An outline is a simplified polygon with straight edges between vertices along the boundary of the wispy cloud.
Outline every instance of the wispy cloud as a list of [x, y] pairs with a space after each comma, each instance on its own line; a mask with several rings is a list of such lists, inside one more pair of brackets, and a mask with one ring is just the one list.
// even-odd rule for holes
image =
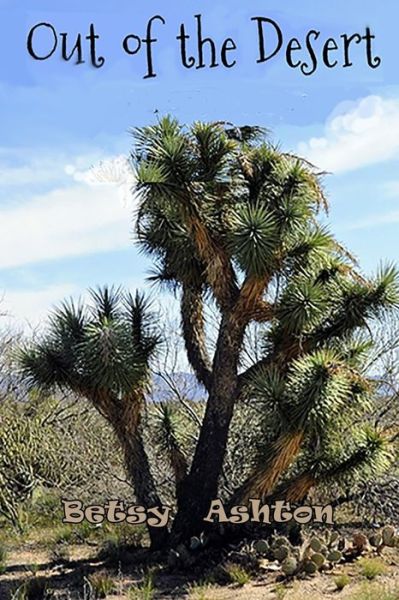
[[75, 181], [85, 183], [88, 185], [95, 186], [105, 184], [112, 184], [116, 186], [119, 192], [120, 199], [126, 204], [131, 200], [132, 192], [131, 194], [132, 187], [135, 181], [135, 176], [127, 156], [122, 154], [98, 162], [88, 169], [80, 170], [74, 165], [66, 165], [65, 170], [68, 175], [72, 176]]
[[0, 147], [0, 178], [1, 186], [9, 188], [14, 187], [16, 188], [29, 185], [36, 184], [54, 185], [58, 183], [64, 182], [69, 179], [68, 169], [72, 169], [78, 171], [86, 169], [92, 165], [98, 164], [104, 157], [104, 153], [97, 149], [93, 149], [73, 156], [60, 152], [52, 152], [47, 149], [17, 148], [10, 148]]
[[61, 299], [71, 296], [77, 292], [76, 285], [65, 283], [67, 284], [53, 285], [37, 290], [9, 290], [5, 292], [1, 302], [1, 306], [2, 312], [6, 314], [6, 320], [11, 326], [27, 328], [29, 326], [35, 327]]
[[368, 96], [356, 102], [348, 102], [340, 105], [326, 123], [324, 136], [315, 137], [298, 145], [298, 153], [305, 156], [318, 167], [324, 170], [337, 173], [350, 171], [392, 159], [399, 158], [399, 99], [376, 96]]
[[0, 204], [0, 269], [17, 267], [43, 261], [125, 248], [131, 242], [132, 212], [135, 202], [132, 192], [134, 176], [126, 155], [121, 154], [109, 157], [97, 148], [85, 148], [73, 156], [63, 152], [52, 153], [44, 148], [35, 153], [29, 148], [21, 149], [0, 147], [0, 178], [3, 200]]
[[355, 222], [346, 225], [340, 228], [342, 230], [350, 231], [375, 228], [384, 225], [389, 225], [399, 223], [399, 210], [381, 214], [373, 214], [366, 217]]
[[40, 261], [118, 249], [125, 247], [130, 243], [131, 233], [131, 217], [132, 205], [122, 205], [116, 186], [112, 184], [94, 186], [74, 184], [66, 188], [55, 189], [45, 194], [37, 196], [26, 202], [0, 210], [0, 269], [19, 266]]

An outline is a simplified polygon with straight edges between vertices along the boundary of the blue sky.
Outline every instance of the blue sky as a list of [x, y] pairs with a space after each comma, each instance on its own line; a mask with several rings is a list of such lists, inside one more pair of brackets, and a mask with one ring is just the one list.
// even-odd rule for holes
[[[79, 296], [88, 287], [107, 282], [143, 288], [149, 264], [133, 245], [133, 214], [135, 201], [128, 194], [130, 178], [124, 158], [131, 144], [128, 128], [153, 122], [156, 112], [173, 114], [183, 121], [225, 119], [241, 124], [261, 124], [271, 129], [273, 139], [287, 150], [299, 152], [330, 173], [324, 180], [331, 203], [330, 223], [338, 238], [356, 254], [365, 272], [372, 272], [381, 260], [398, 260], [399, 188], [399, 79], [397, 39], [398, 0], [385, 0], [383, 5], [367, 0], [321, 2], [313, 0], [186, 1], [106, 1], [0, 0], [0, 290], [14, 323], [37, 322], [54, 303], [69, 295]], [[257, 64], [257, 31], [251, 16], [274, 18], [283, 32], [285, 45], [294, 36], [303, 41], [310, 28], [322, 32], [314, 45], [319, 57], [323, 41], [332, 36], [339, 42], [341, 34], [364, 33], [367, 25], [375, 35], [373, 50], [382, 60], [380, 68], [372, 70], [366, 65], [364, 45], [353, 46], [353, 67], [328, 69], [321, 65], [310, 78], [287, 66], [283, 52], [265, 64]], [[25, 48], [29, 30], [39, 22], [51, 23], [58, 33], [68, 32], [68, 43], [72, 46], [78, 32], [86, 36], [92, 22], [99, 37], [96, 48], [106, 61], [100, 70], [90, 66], [87, 42], [83, 49], [86, 62], [78, 66], [60, 59], [61, 39], [53, 56], [45, 61], [34, 61]], [[236, 41], [236, 67], [186, 70], [181, 66], [177, 36], [181, 22], [185, 23], [192, 53], [196, 31], [194, 15], [201, 13], [203, 33], [212, 36], [219, 46], [227, 36]], [[123, 52], [121, 42], [128, 33], [144, 36], [148, 20], [159, 13], [167, 24], [155, 23], [154, 66], [158, 77], [145, 81], [145, 51], [131, 57]], [[42, 31], [35, 39], [37, 52], [45, 52], [52, 40]], [[272, 34], [268, 32], [267, 47], [273, 48]], [[342, 64], [342, 46], [335, 53]], [[305, 50], [297, 58], [307, 59]]]

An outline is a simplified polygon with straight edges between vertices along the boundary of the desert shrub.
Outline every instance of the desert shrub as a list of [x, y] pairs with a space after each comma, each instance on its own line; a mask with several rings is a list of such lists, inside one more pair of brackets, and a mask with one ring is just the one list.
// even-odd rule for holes
[[50, 597], [48, 582], [45, 577], [33, 577], [28, 579], [19, 586], [14, 592], [12, 596], [12, 600], [44, 600]]
[[286, 586], [284, 584], [280, 583], [278, 584], [277, 584], [275, 589], [274, 591], [276, 596], [276, 600], [284, 600], [288, 592], [288, 590]]
[[129, 588], [128, 592], [128, 596], [129, 600], [153, 600], [155, 594], [154, 575], [154, 571], [150, 569], [144, 575], [142, 583], [136, 585]]
[[226, 565], [225, 568], [231, 582], [239, 586], [243, 586], [251, 580], [250, 575], [242, 566], [233, 563]]
[[[62, 519], [61, 506], [61, 496], [78, 497], [84, 501], [105, 499], [114, 495], [116, 488], [121, 498], [131, 496], [131, 488], [124, 482], [121, 458], [116, 450], [112, 433], [94, 411], [81, 406], [77, 409], [73, 400], [60, 401], [50, 397], [36, 397], [28, 402], [20, 403], [9, 399], [0, 406], [1, 427], [0, 432], [0, 516], [22, 529], [25, 520], [32, 526], [51, 526]], [[88, 532], [80, 528], [80, 533], [85, 536]]]
[[88, 579], [91, 591], [95, 599], [103, 599], [115, 591], [116, 587], [114, 580], [105, 572], [98, 572], [90, 575]]
[[342, 590], [345, 587], [350, 584], [351, 580], [350, 576], [347, 575], [347, 574], [343, 574], [338, 576], [334, 579], [334, 582], [338, 590]]
[[359, 564], [361, 575], [365, 577], [370, 580], [374, 579], [379, 576], [383, 575], [387, 573], [387, 567], [381, 559], [375, 558], [362, 558]]
[[374, 584], [366, 584], [358, 590], [349, 596], [348, 600], [398, 600], [399, 596], [399, 587], [395, 587], [391, 588], [387, 586], [385, 586]]

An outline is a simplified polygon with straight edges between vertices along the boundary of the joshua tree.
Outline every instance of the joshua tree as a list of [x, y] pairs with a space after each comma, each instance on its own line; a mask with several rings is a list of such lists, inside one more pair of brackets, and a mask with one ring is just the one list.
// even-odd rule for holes
[[[111, 425], [123, 451], [127, 470], [135, 490], [137, 501], [147, 508], [161, 504], [150, 470], [140, 428], [140, 422], [149, 381], [149, 361], [159, 342], [151, 324], [152, 317], [145, 300], [139, 295], [122, 294], [120, 290], [104, 288], [91, 293], [91, 304], [84, 306], [65, 303], [53, 313], [49, 328], [41, 341], [22, 350], [20, 359], [24, 375], [35, 386], [39, 386], [47, 390], [57, 387], [87, 398]], [[162, 547], [166, 540], [166, 530], [149, 527], [152, 548]]]
[[[391, 458], [389, 442], [380, 432], [358, 425], [373, 398], [373, 384], [364, 369], [364, 359], [372, 340], [368, 324], [399, 305], [398, 274], [393, 266], [382, 267], [373, 279], [361, 276], [352, 257], [318, 221], [318, 214], [328, 208], [315, 167], [272, 146], [259, 128], [197, 123], [187, 129], [169, 117], [155, 125], [134, 130], [135, 142], [132, 158], [139, 206], [136, 223], [138, 243], [156, 262], [152, 279], [173, 289], [180, 297], [182, 333], [190, 366], [209, 394], [193, 457], [187, 457], [178, 445], [169, 411], [165, 411], [169, 442], [165, 449], [173, 464], [176, 481], [177, 512], [172, 527], [172, 544], [202, 530], [211, 500], [217, 497], [232, 419], [237, 406], [260, 401], [264, 417], [252, 469], [232, 496], [234, 501], [243, 501], [250, 496], [265, 498], [280, 495], [294, 501], [305, 498], [315, 485], [386, 468]], [[156, 344], [143, 319], [142, 301], [129, 298], [122, 311], [108, 292], [95, 295], [95, 309], [90, 313], [66, 305], [54, 316], [50, 333], [41, 345], [23, 356], [24, 369], [35, 381], [65, 386], [89, 398], [112, 424], [120, 440], [137, 493], [143, 504], [159, 503], [142, 444], [139, 425], [144, 388], [148, 378], [148, 360]], [[262, 327], [262, 357], [246, 369], [242, 365], [245, 335], [252, 322]], [[216, 306], [219, 314], [215, 350], [211, 356], [204, 308], [207, 302]]]
[[[177, 541], [198, 530], [212, 498], [216, 498], [232, 418], [236, 404], [245, 398], [262, 399], [265, 416], [265, 436], [252, 472], [233, 498], [270, 495], [298, 457], [304, 469], [288, 486], [290, 498], [305, 497], [311, 488], [328, 473], [337, 476], [363, 468], [387, 467], [389, 456], [387, 445], [378, 432], [359, 431], [350, 448], [341, 448], [339, 430], [350, 428], [357, 416], [366, 410], [374, 389], [362, 369], [362, 359], [371, 340], [358, 339], [359, 332], [368, 332], [368, 322], [399, 305], [398, 274], [393, 265], [381, 269], [373, 280], [361, 277], [351, 256], [317, 220], [317, 214], [328, 206], [315, 167], [297, 157], [282, 152], [265, 140], [265, 132], [257, 128], [198, 123], [187, 129], [169, 117], [155, 125], [134, 130], [135, 146], [132, 157], [137, 179], [135, 190], [140, 201], [137, 219], [137, 236], [143, 250], [155, 260], [156, 270], [152, 278], [173, 288], [180, 296], [182, 330], [189, 362], [209, 395], [196, 449], [188, 473], [180, 483], [177, 496], [178, 511], [173, 524], [172, 539]], [[244, 371], [239, 367], [245, 332], [253, 321], [263, 324], [263, 358]], [[215, 355], [208, 355], [203, 303], [213, 301], [220, 312]]]

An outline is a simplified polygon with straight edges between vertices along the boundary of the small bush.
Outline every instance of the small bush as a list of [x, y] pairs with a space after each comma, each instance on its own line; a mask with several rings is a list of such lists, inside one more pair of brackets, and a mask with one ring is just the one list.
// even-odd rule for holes
[[143, 582], [139, 585], [131, 587], [128, 592], [128, 596], [129, 600], [153, 600], [155, 592], [154, 579], [154, 571], [150, 570], [144, 574]]
[[72, 541], [74, 537], [74, 532], [72, 528], [72, 527], [66, 525], [58, 528], [56, 530], [52, 538], [52, 542], [56, 544], [61, 543], [69, 544], [73, 542]]
[[124, 543], [119, 540], [118, 537], [113, 534], [105, 538], [102, 543], [99, 551], [98, 556], [101, 560], [106, 561], [110, 565], [117, 565], [121, 563], [129, 562], [128, 560], [127, 551]]
[[370, 580], [372, 580], [379, 576], [383, 575], [387, 572], [387, 568], [385, 564], [379, 559], [373, 558], [363, 558], [359, 563], [362, 577], [363, 576]]
[[334, 580], [336, 586], [338, 590], [342, 590], [343, 589], [348, 585], [350, 584], [351, 580], [350, 575], [349, 577], [347, 574], [338, 575]]
[[0, 544], [0, 562], [5, 563], [7, 559], [8, 553], [6, 547], [2, 544]]
[[351, 595], [347, 600], [399, 600], [399, 586], [393, 589], [389, 589], [385, 586], [381, 586], [376, 584], [369, 584], [367, 583], [359, 590]]
[[250, 576], [246, 570], [239, 565], [231, 564], [226, 565], [225, 569], [229, 576], [231, 582], [241, 587], [248, 583], [250, 580]]
[[107, 574], [102, 572], [98, 572], [100, 573], [95, 573], [89, 576], [88, 580], [92, 591], [92, 593], [95, 599], [104, 599], [110, 594], [114, 592], [116, 588], [114, 580]]
[[191, 585], [188, 589], [188, 596], [189, 600], [210, 600], [211, 598], [210, 594], [212, 590], [212, 585], [205, 583], [199, 583]]
[[277, 585], [274, 591], [276, 596], [276, 600], [284, 600], [288, 592], [288, 590], [286, 586], [283, 584], [281, 583]]
[[85, 521], [81, 523], [76, 525], [73, 530], [74, 534], [74, 540], [78, 543], [82, 543], [88, 540], [92, 534], [93, 532], [93, 527], [89, 522]]
[[20, 586], [16, 589], [12, 596], [12, 600], [44, 600], [50, 597], [47, 580], [42, 577], [34, 577], [27, 580]]

